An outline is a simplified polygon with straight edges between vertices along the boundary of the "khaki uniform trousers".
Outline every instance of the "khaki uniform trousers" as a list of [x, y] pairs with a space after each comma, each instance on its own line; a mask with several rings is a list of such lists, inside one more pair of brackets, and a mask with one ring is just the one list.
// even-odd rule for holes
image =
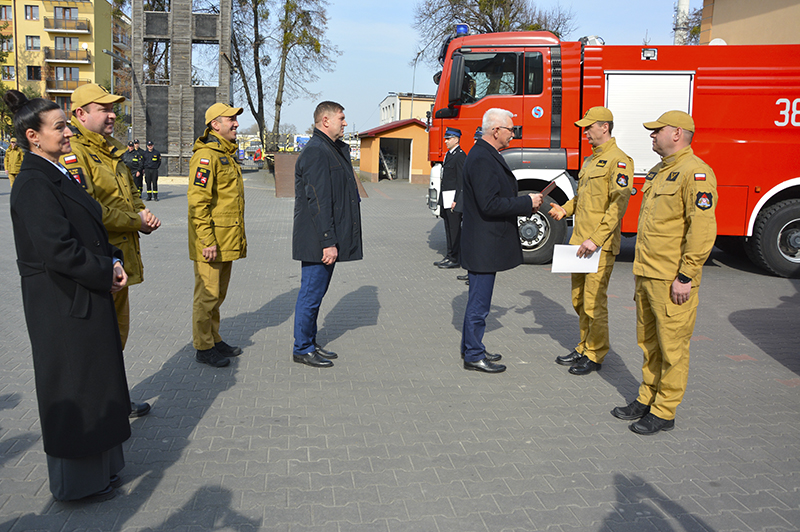
[[692, 287], [689, 300], [681, 305], [674, 304], [670, 297], [672, 281], [636, 276], [637, 335], [638, 343], [644, 354], [643, 370], [643, 380], [640, 386], [637, 401], [652, 408], [650, 412], [661, 419], [670, 420], [675, 418], [675, 412], [685, 393], [688, 377], [690, 353], [689, 347], [695, 324], [697, 307], [699, 301], [697, 285]]
[[601, 365], [610, 347], [608, 320], [607, 289], [614, 265], [616, 256], [611, 252], [603, 250], [601, 254], [597, 273], [580, 274], [576, 273], [572, 274], [572, 306], [579, 317], [580, 335], [580, 341], [575, 351], [584, 355], [594, 362]]
[[13, 187], [14, 180], [16, 179], [17, 174], [14, 174], [8, 173], [8, 177], [10, 185], [10, 188]]
[[120, 334], [121, 343], [123, 351], [124, 351], [129, 334], [130, 324], [129, 291], [129, 287], [125, 287], [112, 295], [113, 297]]
[[196, 349], [201, 350], [209, 349], [222, 340], [219, 334], [220, 320], [220, 314], [219, 310], [226, 297], [232, 269], [232, 261], [222, 262], [200, 262], [194, 261], [195, 283], [193, 305], [193, 344]]

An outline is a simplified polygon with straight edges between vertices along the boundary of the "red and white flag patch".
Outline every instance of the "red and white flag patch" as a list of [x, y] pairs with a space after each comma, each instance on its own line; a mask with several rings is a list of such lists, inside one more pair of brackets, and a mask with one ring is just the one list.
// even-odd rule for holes
[[706, 179], [706, 174], [704, 173], [695, 173], [694, 176], [695, 181], [705, 181]]
[[71, 154], [64, 157], [64, 163], [67, 164], [73, 164], [77, 162], [77, 157], [75, 154]]
[[208, 165], [210, 162], [210, 160], [205, 158], [201, 158], [199, 162], [200, 164], [204, 165]]
[[626, 169], [627, 167], [626, 163], [622, 162], [618, 162], [617, 165], [618, 168], [621, 168]]

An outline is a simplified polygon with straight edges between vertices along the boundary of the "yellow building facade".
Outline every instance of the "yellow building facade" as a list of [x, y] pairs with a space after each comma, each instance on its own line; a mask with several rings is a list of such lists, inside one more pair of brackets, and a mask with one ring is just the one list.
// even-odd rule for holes
[[[130, 21], [125, 17], [113, 19], [111, 4], [106, 0], [47, 0], [43, 1], [21, 0], [0, 0], [0, 27], [5, 26], [0, 32], [10, 37], [2, 42], [2, 49], [8, 54], [0, 66], [0, 79], [5, 88], [21, 90], [29, 86], [43, 97], [54, 100], [69, 112], [70, 96], [78, 86], [88, 83], [95, 83], [108, 87], [125, 88], [126, 69], [120, 63], [104, 53], [105, 49], [127, 57], [130, 51]], [[129, 114], [127, 101], [122, 111]], [[130, 98], [129, 81], [126, 96]], [[118, 73], [116, 79], [112, 77], [114, 72]]]

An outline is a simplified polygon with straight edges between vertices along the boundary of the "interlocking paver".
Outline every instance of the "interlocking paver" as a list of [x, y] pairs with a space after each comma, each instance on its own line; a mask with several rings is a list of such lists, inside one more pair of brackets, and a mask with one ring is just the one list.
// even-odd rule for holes
[[0, 512], [0, 532], [23, 530], [195, 531], [217, 529], [293, 532], [506, 531], [796, 531], [800, 501], [800, 397], [793, 383], [800, 382], [800, 327], [800, 281], [764, 276], [742, 259], [714, 251], [705, 268], [687, 392], [674, 431], [643, 439], [608, 412], [636, 397], [642, 357], [636, 341], [632, 275], [633, 239], [626, 238], [608, 289], [612, 348], [600, 372], [576, 379], [552, 361], [577, 343], [577, 319], [569, 305], [570, 276], [550, 273], [548, 265], [527, 265], [499, 274], [486, 335], [488, 350], [502, 353], [509, 370], [500, 376], [463, 371], [458, 349], [467, 288], [454, 277], [460, 272], [432, 267], [445, 248], [442, 223], [429, 215], [424, 206], [425, 187], [394, 182], [367, 183], [363, 204], [365, 260], [340, 264], [321, 309], [319, 340], [341, 355], [332, 369], [320, 370], [291, 363], [293, 313], [299, 285], [299, 266], [290, 259], [293, 200], [274, 198], [274, 186], [268, 174], [246, 174], [248, 258], [235, 262], [229, 296], [221, 310], [224, 339], [245, 349], [227, 368], [217, 369], [195, 363], [191, 340], [191, 264], [187, 258], [185, 185], [165, 183], [161, 202], [150, 205], [164, 226], [141, 240], [146, 282], [131, 289], [132, 329], [125, 357], [132, 398], [153, 403], [152, 414], [132, 422], [133, 437], [126, 443], [125, 483], [116, 499], [89, 507], [53, 502], [49, 491], [8, 209], [8, 181], [0, 181], [0, 301]]

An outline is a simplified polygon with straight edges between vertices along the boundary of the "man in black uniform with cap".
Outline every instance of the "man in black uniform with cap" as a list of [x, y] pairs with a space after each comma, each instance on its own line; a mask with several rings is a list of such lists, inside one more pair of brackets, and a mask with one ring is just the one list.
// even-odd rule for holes
[[121, 159], [130, 170], [135, 185], [141, 194], [142, 184], [143, 160], [141, 150], [135, 150], [133, 141], [129, 141], [127, 145], [127, 151], [120, 156]]
[[459, 129], [447, 127], [444, 137], [444, 141], [448, 151], [445, 156], [442, 167], [441, 192], [439, 199], [439, 205], [445, 227], [447, 246], [447, 252], [444, 260], [433, 263], [441, 269], [459, 268], [460, 264], [460, 243], [462, 210], [461, 206], [462, 182], [462, 172], [466, 155], [459, 145], [461, 134]]
[[158, 172], [161, 162], [161, 155], [159, 151], [155, 150], [153, 141], [147, 141], [147, 150], [144, 154], [144, 173], [147, 189], [147, 199], [150, 200], [158, 201]]

